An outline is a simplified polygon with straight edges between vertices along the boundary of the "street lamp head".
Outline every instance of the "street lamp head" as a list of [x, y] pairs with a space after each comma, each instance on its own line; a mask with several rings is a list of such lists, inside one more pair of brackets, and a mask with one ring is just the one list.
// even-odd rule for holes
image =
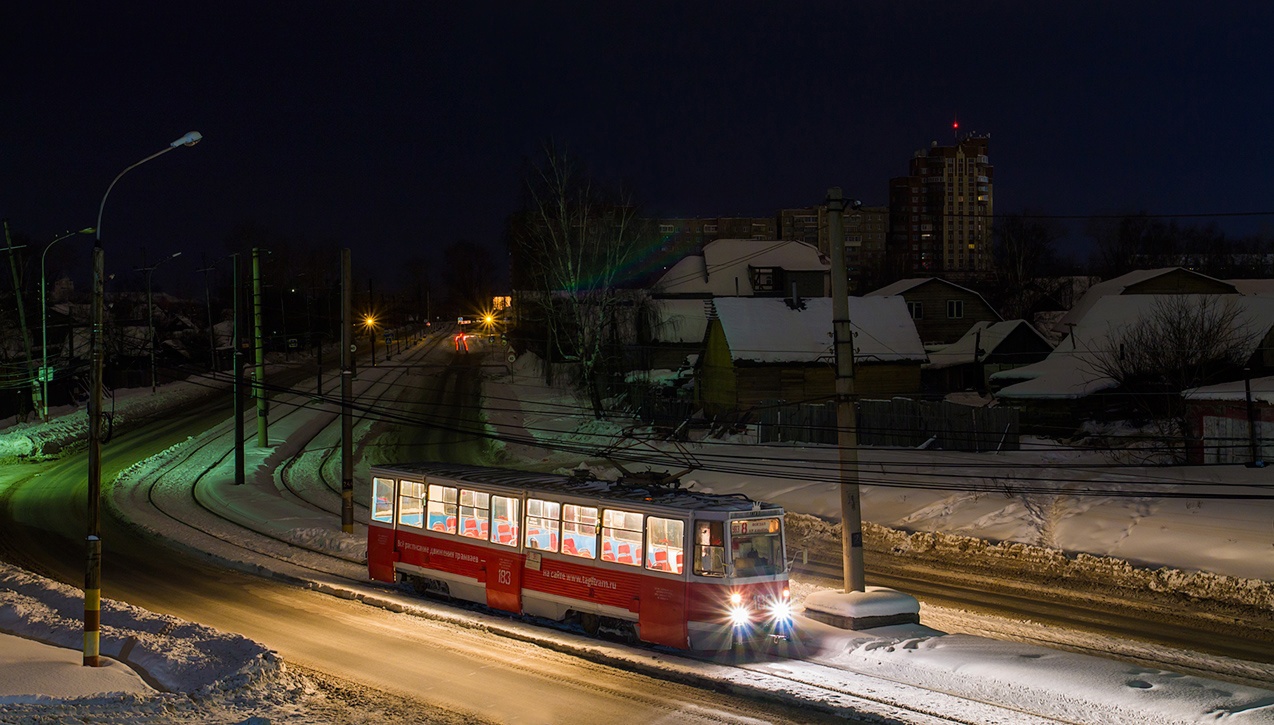
[[182, 255], [182, 251], [177, 251], [170, 256], [170, 258], [174, 258], [178, 257]]
[[183, 136], [170, 143], [170, 147], [175, 148], [179, 146], [192, 146], [199, 142], [202, 138], [202, 134], [197, 131], [192, 131], [187, 133]]

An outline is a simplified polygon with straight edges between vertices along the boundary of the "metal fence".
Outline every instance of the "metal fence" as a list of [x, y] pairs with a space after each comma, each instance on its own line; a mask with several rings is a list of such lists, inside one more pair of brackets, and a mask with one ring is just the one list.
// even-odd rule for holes
[[[1019, 446], [1018, 410], [1006, 407], [971, 407], [943, 401], [919, 401], [903, 398], [888, 400], [860, 400], [857, 405], [857, 440], [860, 445], [899, 447], [926, 447], [945, 450], [974, 451], [1018, 450]], [[837, 442], [836, 412], [834, 403], [808, 404], [786, 404], [780, 400], [759, 405], [755, 415], [759, 442], [804, 442], [833, 444]]]

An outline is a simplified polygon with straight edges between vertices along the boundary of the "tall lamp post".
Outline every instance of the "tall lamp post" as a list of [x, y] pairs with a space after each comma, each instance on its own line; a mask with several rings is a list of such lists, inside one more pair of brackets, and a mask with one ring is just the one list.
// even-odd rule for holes
[[46, 256], [50, 248], [58, 242], [79, 234], [91, 234], [95, 232], [94, 227], [88, 227], [75, 232], [69, 232], [51, 241], [42, 252], [41, 261], [41, 287], [42, 349], [42, 363], [39, 377], [41, 388], [42, 419], [47, 423], [49, 419], [48, 392], [48, 383], [51, 376], [48, 366], [47, 314], [46, 297], [46, 279], [45, 266]]
[[115, 184], [129, 171], [180, 146], [194, 146], [203, 136], [198, 132], [192, 131], [170, 143], [167, 147], [128, 166], [112, 180], [101, 200], [95, 232], [93, 255], [92, 315], [91, 342], [92, 357], [90, 369], [91, 389], [88, 404], [89, 428], [88, 462], [89, 468], [87, 479], [88, 489], [87, 559], [84, 591], [85, 603], [83, 653], [83, 665], [96, 667], [100, 665], [100, 581], [102, 552], [100, 534], [101, 436], [103, 383], [102, 378], [104, 353], [102, 340], [104, 313], [104, 254], [101, 242], [102, 215], [106, 201]]
[[148, 321], [148, 336], [152, 394], [155, 394], [157, 387], [157, 371], [155, 349], [155, 336], [152, 297], [152, 273], [161, 263], [180, 256], [183, 254], [179, 251], [151, 265], [134, 270], [143, 272], [145, 276], [147, 295]]

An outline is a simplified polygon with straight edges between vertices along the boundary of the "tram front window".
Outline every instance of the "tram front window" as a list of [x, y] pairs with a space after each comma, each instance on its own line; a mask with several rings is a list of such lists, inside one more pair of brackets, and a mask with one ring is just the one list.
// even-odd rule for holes
[[776, 518], [734, 520], [730, 522], [730, 544], [731, 562], [734, 568], [734, 575], [740, 577], [774, 575], [782, 573], [785, 569], [780, 520]]

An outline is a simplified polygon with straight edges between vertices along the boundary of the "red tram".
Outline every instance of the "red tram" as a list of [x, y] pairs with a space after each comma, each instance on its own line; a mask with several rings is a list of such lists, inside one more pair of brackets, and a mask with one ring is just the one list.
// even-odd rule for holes
[[601, 629], [616, 630], [646, 642], [684, 649], [720, 651], [751, 637], [786, 634], [791, 617], [782, 509], [736, 496], [708, 494], [640, 481], [618, 482], [454, 464], [427, 463], [373, 466], [368, 548], [369, 575], [372, 580], [410, 582], [420, 591], [442, 594], [511, 612], [580, 623], [591, 635]]

